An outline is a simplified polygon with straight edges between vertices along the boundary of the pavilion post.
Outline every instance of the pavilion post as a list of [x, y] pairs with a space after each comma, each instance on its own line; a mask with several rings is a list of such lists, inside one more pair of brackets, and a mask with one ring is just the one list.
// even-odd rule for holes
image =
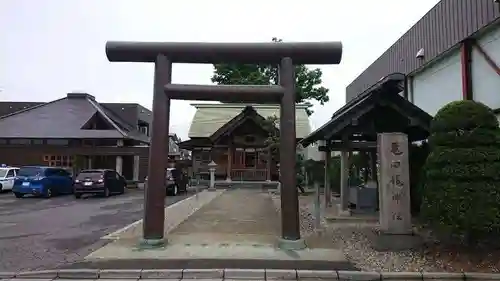
[[349, 210], [349, 200], [350, 194], [349, 187], [349, 152], [346, 150], [342, 150], [341, 153], [341, 196], [340, 211], [343, 212], [348, 212]]
[[145, 192], [145, 196], [143, 232], [143, 243], [147, 245], [156, 245], [164, 243], [164, 225], [165, 215], [164, 210], [165, 186], [165, 169], [168, 161], [169, 139], [169, 122], [170, 100], [164, 92], [164, 85], [171, 83], [172, 63], [165, 55], [159, 54], [155, 62], [153, 104], [153, 115], [150, 146], [149, 151], [148, 182]]
[[331, 163], [331, 151], [329, 145], [329, 141], [325, 141], [325, 149], [326, 149], [324, 153], [324, 174], [325, 172], [324, 179], [324, 188], [325, 208], [328, 208], [332, 206], [331, 197], [331, 193], [330, 174], [329, 174]]
[[377, 160], [377, 149], [374, 149], [369, 152], [371, 176], [370, 179], [376, 186], [376, 198], [377, 198], [376, 202], [375, 209], [378, 209], [380, 203], [378, 199], [379, 191], [378, 175]]
[[279, 80], [280, 84], [284, 89], [284, 94], [281, 101], [280, 120], [280, 164], [281, 174], [281, 194], [282, 238], [280, 242], [280, 248], [296, 249], [305, 248], [305, 244], [300, 235], [299, 212], [298, 193], [296, 183], [296, 169], [295, 165], [296, 161], [296, 137], [295, 86], [295, 79], [294, 66], [291, 58], [286, 57], [281, 60], [279, 68]]

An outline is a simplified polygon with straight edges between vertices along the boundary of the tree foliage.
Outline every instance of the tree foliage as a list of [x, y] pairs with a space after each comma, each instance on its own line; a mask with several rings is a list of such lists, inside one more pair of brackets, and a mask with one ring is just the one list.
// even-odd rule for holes
[[[278, 67], [274, 65], [225, 64], [216, 64], [214, 73], [211, 79], [214, 83], [225, 85], [263, 85], [278, 84]], [[295, 65], [296, 83], [295, 87], [296, 93], [296, 103], [300, 103], [305, 101], [316, 100], [322, 105], [329, 101], [328, 93], [328, 89], [321, 86], [322, 80], [322, 71], [318, 68], [310, 70], [305, 65]], [[271, 40], [277, 44], [283, 41], [281, 39], [274, 38]], [[313, 113], [311, 109], [306, 109], [309, 115]]]
[[[280, 138], [278, 129], [278, 118], [275, 116], [269, 116], [265, 121], [263, 125], [266, 130], [270, 132], [268, 136], [265, 141], [265, 145], [269, 148], [262, 154], [266, 155], [265, 159], [269, 159], [269, 155], [272, 163], [279, 163], [279, 150]], [[305, 164], [305, 159], [301, 153], [296, 153], [296, 163], [297, 183], [300, 187], [305, 185], [305, 171], [303, 168]]]
[[500, 234], [500, 169], [500, 152], [498, 122], [492, 110], [483, 104], [472, 101], [458, 101], [447, 104], [436, 115], [431, 124], [431, 136], [429, 137], [430, 153], [425, 163], [423, 175], [424, 179], [423, 194], [421, 209], [422, 218], [432, 226], [438, 233], [445, 234], [460, 238], [461, 242], [472, 244], [485, 241], [485, 239]]

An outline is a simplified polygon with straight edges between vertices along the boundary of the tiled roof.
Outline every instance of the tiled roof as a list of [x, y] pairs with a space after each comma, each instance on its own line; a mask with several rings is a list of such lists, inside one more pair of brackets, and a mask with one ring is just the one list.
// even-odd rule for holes
[[[224, 104], [192, 104], [197, 110], [192, 121], [188, 136], [191, 138], [204, 137], [209, 137], [221, 127], [243, 111], [246, 106], [252, 106], [256, 111], [259, 114], [265, 118], [275, 116], [279, 118], [280, 112], [280, 105], [241, 104], [234, 104], [236, 103]], [[296, 104], [296, 128], [297, 138], [302, 138], [306, 136], [310, 133], [311, 129], [306, 109], [310, 105], [306, 104]]]
[[[131, 138], [147, 142], [148, 138], [145, 135], [137, 134], [134, 128], [127, 125], [109, 111], [102, 107], [92, 96], [84, 94], [69, 94], [67, 97], [50, 102], [41, 104], [0, 117], [0, 137], [7, 138]], [[81, 129], [84, 124], [97, 113], [114, 128], [110, 130], [85, 130]]]

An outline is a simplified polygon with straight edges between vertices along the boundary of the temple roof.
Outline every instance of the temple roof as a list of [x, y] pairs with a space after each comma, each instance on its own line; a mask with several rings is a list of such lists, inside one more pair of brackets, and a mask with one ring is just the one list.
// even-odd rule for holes
[[[251, 106], [258, 114], [265, 118], [276, 116], [279, 120], [280, 106], [278, 105], [243, 104], [228, 103], [224, 104], [223, 103], [217, 104], [212, 103], [210, 104], [192, 104], [197, 110], [192, 121], [188, 136], [191, 138], [210, 137], [219, 129], [242, 112], [247, 106]], [[297, 138], [302, 138], [306, 136], [311, 132], [311, 128], [306, 110], [311, 105], [307, 104], [296, 104], [296, 128]]]

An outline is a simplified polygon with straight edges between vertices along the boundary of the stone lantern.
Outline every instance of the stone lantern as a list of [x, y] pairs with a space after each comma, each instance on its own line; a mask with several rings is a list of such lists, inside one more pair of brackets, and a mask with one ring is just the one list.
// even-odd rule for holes
[[276, 193], [280, 193], [281, 189], [281, 176], [280, 163], [277, 163], [276, 166], [278, 170], [278, 183], [276, 187]]
[[211, 189], [211, 190], [215, 189], [215, 173], [217, 165], [213, 160], [206, 166], [208, 166], [210, 175], [210, 182], [209, 189]]

